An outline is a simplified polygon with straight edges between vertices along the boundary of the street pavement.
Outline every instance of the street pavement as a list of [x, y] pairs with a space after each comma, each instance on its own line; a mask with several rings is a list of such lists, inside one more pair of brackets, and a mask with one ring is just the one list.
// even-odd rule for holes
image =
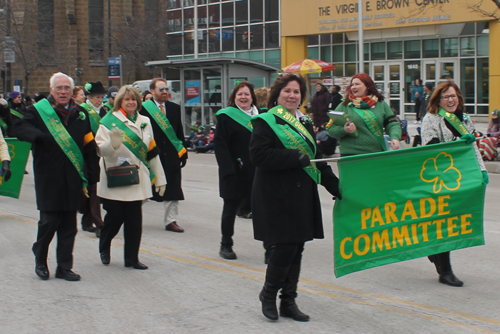
[[186, 200], [180, 203], [179, 224], [187, 231], [181, 234], [165, 231], [162, 221], [163, 204], [148, 201], [143, 207], [144, 222], [140, 258], [150, 269], [141, 271], [123, 267], [123, 240], [121, 231], [115, 239], [111, 251], [111, 263], [108, 267], [101, 264], [98, 252], [98, 239], [91, 233], [78, 231], [74, 253], [74, 271], [82, 275], [82, 281], [70, 282], [54, 278], [56, 266], [55, 255], [56, 239], [52, 244], [49, 256], [51, 280], [43, 281], [34, 274], [34, 258], [30, 248], [36, 237], [38, 214], [35, 203], [33, 174], [30, 161], [20, 200], [0, 196], [0, 333], [382, 333], [500, 333], [500, 272], [498, 256], [500, 252], [500, 227], [498, 219], [498, 204], [500, 200], [500, 174], [491, 174], [487, 191], [484, 221], [486, 245], [451, 252], [455, 274], [466, 283], [462, 289], [439, 284], [434, 266], [425, 258], [397, 263], [347, 275], [337, 279], [333, 273], [333, 239], [332, 212], [334, 202], [324, 188], [320, 189], [324, 219], [325, 239], [306, 243], [297, 302], [301, 310], [311, 316], [311, 322], [301, 323], [282, 317], [275, 323], [268, 321], [261, 313], [258, 297], [265, 276], [264, 251], [261, 243], [253, 239], [251, 220], [237, 218], [234, 239], [238, 260], [230, 261], [219, 258], [221, 200], [218, 194], [217, 165], [213, 154], [191, 154], [182, 175]]

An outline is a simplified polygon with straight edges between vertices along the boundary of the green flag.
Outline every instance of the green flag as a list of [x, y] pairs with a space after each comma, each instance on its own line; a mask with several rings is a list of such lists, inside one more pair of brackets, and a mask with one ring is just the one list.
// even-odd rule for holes
[[28, 158], [30, 152], [31, 144], [27, 142], [20, 141], [15, 138], [5, 138], [9, 148], [9, 154], [11, 158], [11, 162], [10, 166], [12, 174], [10, 179], [6, 183], [2, 176], [0, 179], [0, 196], [6, 196], [19, 199], [21, 187]]
[[443, 252], [484, 244], [483, 225], [484, 203], [486, 186], [482, 184], [482, 174], [472, 145], [460, 140], [452, 142], [393, 151], [342, 158], [338, 163], [340, 179], [340, 189], [343, 199], [336, 201], [334, 211], [334, 243], [335, 275], [339, 277], [354, 272], [401, 261], [413, 259]]

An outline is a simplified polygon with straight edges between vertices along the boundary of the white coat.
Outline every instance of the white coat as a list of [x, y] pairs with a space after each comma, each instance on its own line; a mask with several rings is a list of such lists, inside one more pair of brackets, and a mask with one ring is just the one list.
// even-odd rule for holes
[[[110, 130], [100, 123], [95, 140], [98, 147], [98, 155], [103, 158], [100, 161], [100, 180], [97, 185], [97, 195], [103, 198], [120, 201], [133, 201], [144, 200], [153, 196], [150, 178], [149, 170], [127, 147], [122, 144], [115, 150], [112, 146], [109, 134]], [[123, 158], [128, 159], [129, 163], [139, 165], [139, 184], [128, 186], [109, 188], [107, 186], [107, 179], [104, 162], [108, 168], [113, 167], [117, 165], [118, 158]], [[120, 111], [116, 111], [112, 114], [123, 121], [125, 125], [136, 133], [143, 141], [149, 149], [150, 142], [154, 140], [153, 130], [149, 118], [139, 114], [135, 123], [131, 121]], [[166, 185], [167, 181], [158, 155], [149, 161], [150, 168], [157, 177], [155, 184], [157, 186]], [[142, 130], [141, 123], [148, 123]]]

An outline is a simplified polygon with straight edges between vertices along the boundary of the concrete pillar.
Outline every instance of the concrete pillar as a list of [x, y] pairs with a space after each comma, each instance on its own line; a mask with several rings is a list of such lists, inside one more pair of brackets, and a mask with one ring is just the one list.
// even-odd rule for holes
[[308, 57], [307, 46], [307, 36], [295, 36], [291, 37], [282, 37], [281, 60], [281, 66], [282, 68], [293, 63], [304, 59]]

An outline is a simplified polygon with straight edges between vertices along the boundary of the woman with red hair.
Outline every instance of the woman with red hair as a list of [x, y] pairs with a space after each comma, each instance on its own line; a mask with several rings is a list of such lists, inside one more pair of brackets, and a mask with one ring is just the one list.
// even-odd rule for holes
[[377, 89], [372, 79], [366, 73], [359, 73], [353, 76], [350, 86], [346, 89], [345, 100], [336, 109], [336, 111], [342, 111], [349, 121], [342, 125], [337, 125], [331, 120], [327, 125], [327, 131], [331, 137], [339, 139], [341, 156], [347, 156], [361, 154], [380, 152], [388, 149], [384, 137], [384, 131], [390, 136], [390, 144], [393, 149], [400, 149], [401, 128], [399, 123], [389, 105], [383, 101], [384, 97]]

